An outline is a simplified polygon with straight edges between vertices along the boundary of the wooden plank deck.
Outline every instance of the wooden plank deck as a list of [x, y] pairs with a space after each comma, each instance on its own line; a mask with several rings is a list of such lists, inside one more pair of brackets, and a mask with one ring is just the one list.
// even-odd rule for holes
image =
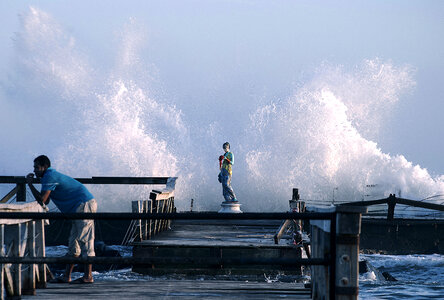
[[305, 288], [302, 283], [266, 282], [256, 282], [213, 280], [172, 280], [166, 279], [164, 280], [128, 281], [99, 281], [89, 285], [59, 284], [48, 284], [47, 289], [38, 289], [35, 296], [22, 296], [22, 299], [87, 299], [91, 300], [98, 299], [174, 299], [178, 298], [183, 299], [212, 299], [216, 298], [221, 299], [272, 299], [283, 298], [302, 299], [310, 299], [310, 290]]
[[273, 249], [290, 249], [295, 247], [284, 240], [281, 243], [276, 245], [274, 242], [274, 235], [279, 226], [261, 225], [257, 226], [247, 225], [235, 225], [229, 224], [231, 220], [227, 220], [224, 224], [214, 225], [210, 225], [202, 223], [198, 224], [183, 224], [177, 223], [173, 225], [171, 230], [160, 235], [154, 239], [133, 243], [133, 245], [144, 247], [145, 246], [155, 246], [159, 247], [166, 246], [199, 246], [203, 247], [207, 246], [216, 247], [230, 247], [234, 246], [243, 247], [266, 248]]
[[[236, 221], [226, 220], [223, 224], [204, 221], [188, 223], [184, 222], [177, 222], [173, 223], [172, 229], [158, 236], [154, 239], [133, 243], [133, 257], [148, 257], [159, 260], [152, 265], [141, 265], [133, 267], [133, 271], [149, 275], [180, 274], [190, 275], [207, 274], [211, 275], [220, 274], [277, 274], [283, 272], [287, 275], [300, 275], [302, 268], [276, 264], [253, 264], [246, 262], [254, 258], [267, 260], [280, 259], [295, 259], [300, 258], [301, 251], [286, 240], [282, 240], [280, 244], [274, 244], [274, 235], [279, 225], [274, 222], [269, 223], [263, 222], [245, 222], [241, 224]], [[190, 260], [184, 263], [168, 262], [169, 259], [182, 258]], [[238, 259], [237, 263], [228, 263], [229, 257]], [[203, 259], [204, 261], [196, 262]]]

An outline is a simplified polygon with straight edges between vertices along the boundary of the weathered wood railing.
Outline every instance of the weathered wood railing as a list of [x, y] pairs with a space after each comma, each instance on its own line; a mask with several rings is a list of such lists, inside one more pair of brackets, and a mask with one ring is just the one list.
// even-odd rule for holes
[[[37, 258], [45, 259], [45, 240], [44, 219], [40, 218], [36, 221], [31, 219], [15, 220], [6, 218], [0, 220], [0, 241], [3, 246], [0, 251], [0, 258], [14, 260], [17, 256], [22, 260]], [[46, 287], [46, 264], [28, 264], [22, 268], [22, 263], [11, 264], [1, 264], [1, 300], [4, 296], [6, 287], [6, 295], [12, 297], [19, 297], [23, 294], [35, 294], [35, 287]], [[150, 212], [173, 212], [174, 204], [174, 190], [177, 177], [93, 177], [75, 179], [84, 184], [114, 184], [137, 185], [165, 185], [165, 192], [150, 193], [156, 195], [151, 198], [153, 204]], [[0, 176], [0, 184], [13, 184], [17, 185], [0, 200], [0, 212], [24, 212], [28, 213], [35, 212], [43, 212], [43, 208], [36, 202], [21, 204], [4, 204], [15, 197], [16, 202], [26, 202], [26, 178], [22, 176]], [[149, 236], [169, 227], [170, 221], [156, 219], [154, 222], [153, 231], [149, 231]], [[40, 184], [39, 178], [34, 178], [31, 183]], [[148, 234], [145, 229], [144, 235]]]
[[[167, 190], [174, 190], [177, 177], [93, 177], [89, 178], [74, 178], [78, 181], [84, 184], [114, 184], [137, 185], [165, 185]], [[0, 176], [0, 184], [15, 184], [16, 186], [6, 195], [0, 200], [0, 203], [5, 203], [9, 200], [14, 196], [16, 196], [16, 202], [26, 202], [26, 180], [25, 176]], [[39, 178], [34, 178], [31, 183], [37, 184], [41, 183]]]
[[[284, 234], [292, 225], [294, 230], [299, 231], [301, 234], [302, 229], [302, 225], [301, 220], [297, 220], [289, 219], [288, 220], [284, 220], [274, 236], [274, 237], [275, 244], [278, 244], [283, 234]], [[289, 202], [290, 208], [290, 212], [305, 212], [305, 203], [304, 201], [300, 201], [300, 198], [299, 193], [297, 188], [294, 188], [293, 191], [292, 198]], [[302, 240], [302, 236], [299, 236], [298, 239]]]
[[370, 206], [383, 204], [387, 204], [388, 208], [387, 213], [387, 220], [390, 221], [394, 219], [395, 209], [396, 204], [400, 204], [414, 207], [427, 209], [439, 211], [444, 211], [444, 205], [440, 204], [425, 202], [422, 201], [399, 198], [394, 194], [390, 194], [388, 198], [375, 200], [361, 201], [356, 201], [352, 202], [342, 203], [341, 206], [357, 206], [366, 207]]
[[[314, 259], [329, 256], [334, 260], [329, 267], [325, 266], [312, 266], [311, 270], [312, 290], [312, 295], [313, 299], [332, 299], [332, 295], [335, 295], [335, 299], [358, 299], [359, 289], [359, 263], [358, 259], [359, 251], [359, 237], [361, 226], [361, 218], [362, 214], [368, 212], [366, 207], [339, 206], [329, 208], [307, 207], [305, 211], [320, 213], [334, 213], [336, 217], [332, 220], [310, 220], [311, 240], [311, 257]], [[330, 295], [329, 298], [325, 295]]]
[[[111, 184], [128, 185], [165, 185], [164, 190], [152, 190], [149, 200], [132, 201], [132, 212], [149, 213], [170, 213], [175, 211], [174, 202], [174, 192], [177, 177], [92, 177], [90, 178], [74, 178], [78, 181], [84, 184], [102, 184], [107, 185]], [[133, 220], [130, 225], [123, 240], [122, 244], [127, 244], [137, 236], [140, 240], [150, 238], [154, 235], [170, 227], [171, 221], [155, 220], [144, 221], [140, 220]], [[16, 196], [15, 200], [18, 202], [26, 202], [26, 178], [23, 176], [0, 176], [0, 184], [15, 184], [16, 186], [1, 199], [0, 203], [5, 203], [12, 199]], [[31, 183], [40, 184], [40, 179], [34, 178]]]
[[[45, 257], [45, 249], [44, 224], [45, 220], [19, 219], [0, 219], [0, 257], [15, 258], [24, 258]], [[3, 299], [5, 294], [10, 298], [14, 297], [18, 298], [22, 295], [35, 295], [35, 289], [46, 287], [46, 264], [28, 264], [24, 265], [20, 264], [1, 264], [0, 278], [1, 286], [1, 299]], [[24, 204], [0, 204], [0, 212], [43, 212], [43, 208], [36, 202]]]
[[[312, 283], [313, 299], [357, 299], [358, 291], [358, 264], [357, 257], [359, 249], [358, 245], [361, 215], [367, 209], [358, 207], [333, 207], [328, 209], [322, 208], [309, 208], [310, 213], [254, 213], [232, 214], [204, 213], [79, 213], [73, 214], [50, 213], [16, 213], [12, 212], [4, 213], [0, 212], [0, 218], [11, 219], [64, 219], [68, 220], [79, 219], [134, 220], [213, 220], [217, 219], [226, 220], [284, 220], [289, 219], [310, 220], [312, 231], [312, 258], [290, 259], [284, 258], [269, 260], [258, 257], [252, 257], [247, 261], [243, 260], [242, 263], [261, 264], [280, 264], [292, 266], [312, 265]], [[43, 263], [98, 263], [107, 264], [112, 263], [145, 264], [154, 264], [157, 258], [149, 257], [134, 258], [122, 257], [53, 257], [49, 258], [40, 256], [38, 257], [0, 257], [0, 263], [20, 263], [24, 264]], [[237, 257], [224, 257], [216, 264], [236, 263]], [[187, 258], [174, 257], [161, 259], [179, 263]], [[200, 259], [193, 259], [193, 263], [197, 264], [202, 263]]]
[[[150, 194], [150, 200], [144, 200], [132, 201], [132, 213], [171, 213], [175, 212], [174, 197], [174, 191], [160, 191], [154, 190]], [[124, 239], [123, 244], [127, 244], [136, 238], [141, 241], [151, 239], [155, 235], [170, 228], [171, 228], [171, 220], [159, 219], [154, 219], [144, 220], [140, 219], [138, 220], [134, 220], [131, 224], [130, 229]]]

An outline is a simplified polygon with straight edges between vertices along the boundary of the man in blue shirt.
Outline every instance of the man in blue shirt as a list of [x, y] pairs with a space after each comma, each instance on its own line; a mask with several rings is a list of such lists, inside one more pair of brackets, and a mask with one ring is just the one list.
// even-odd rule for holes
[[[87, 190], [85, 186], [73, 178], [58, 172], [52, 168], [49, 158], [45, 155], [41, 155], [34, 159], [34, 172], [37, 177], [41, 179], [42, 188], [40, 193], [32, 184], [33, 173], [27, 174], [27, 181], [32, 193], [38, 202], [42, 204], [49, 204], [50, 198], [62, 213], [93, 213], [97, 211], [97, 204], [92, 194]], [[74, 220], [73, 222], [68, 245], [69, 250], [68, 254], [76, 257], [81, 256], [95, 256], [94, 247], [94, 220]], [[64, 276], [56, 278], [55, 282], [89, 283], [93, 283], [92, 268], [92, 264], [86, 264], [85, 269], [84, 276], [71, 282], [71, 274], [75, 264], [71, 264], [66, 267]]]

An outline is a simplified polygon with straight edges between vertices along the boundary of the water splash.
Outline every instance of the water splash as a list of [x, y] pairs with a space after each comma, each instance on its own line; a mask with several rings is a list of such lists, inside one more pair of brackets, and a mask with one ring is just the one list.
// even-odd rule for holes
[[[185, 209], [189, 198], [194, 198], [197, 209], [216, 210], [222, 199], [220, 186], [216, 179], [218, 170], [217, 158], [226, 139], [220, 121], [187, 120], [187, 112], [199, 107], [200, 101], [185, 103], [178, 107], [165, 103], [151, 95], [149, 77], [144, 70], [147, 65], [139, 56], [146, 42], [146, 34], [136, 20], [130, 20], [119, 35], [121, 40], [114, 66], [105, 72], [102, 66], [96, 66], [71, 36], [48, 14], [35, 7], [21, 17], [21, 27], [14, 39], [15, 57], [8, 80], [2, 80], [1, 118], [13, 126], [13, 132], [2, 132], [0, 138], [11, 141], [0, 152], [10, 159], [1, 161], [2, 171], [8, 174], [30, 169], [31, 161], [36, 155], [44, 153], [51, 157], [56, 168], [73, 176], [179, 176], [177, 199], [178, 209]], [[287, 210], [292, 187], [299, 187], [304, 198], [313, 199], [328, 199], [335, 188], [341, 200], [361, 200], [366, 184], [381, 183], [384, 195], [402, 190], [403, 197], [420, 198], [444, 192], [444, 177], [432, 178], [427, 170], [406, 160], [402, 155], [390, 156], [377, 146], [376, 141], [385, 116], [389, 114], [402, 95], [414, 87], [413, 70], [407, 66], [401, 66], [375, 59], [366, 61], [352, 69], [324, 64], [314, 71], [311, 79], [300, 85], [287, 100], [270, 100], [269, 105], [259, 106], [251, 102], [247, 110], [237, 112], [239, 121], [249, 114], [248, 125], [240, 121], [232, 145], [235, 156], [233, 186], [246, 210]], [[149, 188], [109, 189], [96, 186], [93, 190], [102, 210], [129, 210], [129, 200], [146, 198]], [[21, 149], [25, 139], [28, 151]]]
[[[428, 195], [440, 193], [444, 188], [442, 178], [432, 178], [426, 169], [407, 161], [403, 155], [391, 156], [383, 152], [376, 143], [364, 135], [376, 137], [385, 115], [390, 114], [392, 108], [399, 100], [400, 95], [414, 86], [411, 67], [396, 67], [389, 63], [384, 63], [377, 59], [366, 61], [352, 72], [345, 71], [341, 68], [325, 67], [315, 75], [314, 79], [298, 89], [293, 96], [279, 103], [273, 103], [259, 108], [250, 115], [250, 127], [247, 134], [252, 149], [246, 152], [247, 174], [250, 184], [259, 189], [263, 199], [288, 194], [289, 187], [300, 187], [304, 198], [311, 199], [331, 199], [332, 191], [336, 189], [337, 197], [341, 200], [353, 201], [362, 199], [367, 185], [376, 183], [383, 187], [382, 196], [402, 191], [404, 197], [421, 199]], [[270, 186], [277, 192], [270, 193]], [[264, 201], [270, 206], [276, 203]]]
[[[20, 140], [27, 139], [31, 150], [29, 161], [37, 154], [45, 153], [52, 159], [54, 167], [60, 171], [75, 176], [83, 177], [104, 175], [109, 176], [174, 176], [187, 177], [186, 171], [182, 169], [179, 175], [179, 164], [180, 154], [176, 151], [179, 147], [186, 148], [188, 134], [179, 109], [156, 101], [148, 96], [145, 88], [140, 86], [127, 74], [137, 62], [137, 33], [130, 32], [134, 26], [126, 25], [127, 34], [121, 44], [120, 58], [115, 69], [108, 73], [100, 73], [99, 68], [90, 63], [85, 55], [81, 55], [75, 46], [75, 39], [64, 32], [60, 25], [48, 14], [36, 8], [30, 8], [29, 12], [21, 18], [22, 27], [15, 39], [16, 57], [12, 81], [20, 86], [21, 93], [13, 93], [17, 86], [9, 86], [7, 97], [17, 102], [12, 104], [11, 110], [23, 111], [22, 106], [26, 104], [23, 114], [26, 119], [33, 119], [37, 126], [32, 130], [22, 130]], [[130, 204], [122, 204], [119, 199], [125, 198], [136, 199], [146, 198], [151, 187], [132, 187], [126, 190], [114, 188], [92, 187], [93, 192], [99, 200], [99, 205], [108, 209], [130, 209]]]

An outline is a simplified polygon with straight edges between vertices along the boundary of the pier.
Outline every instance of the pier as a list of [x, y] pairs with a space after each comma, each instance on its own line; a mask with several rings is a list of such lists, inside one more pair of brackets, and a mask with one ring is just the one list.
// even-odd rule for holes
[[[199, 221], [187, 220], [175, 221], [171, 230], [153, 240], [144, 240], [133, 243], [133, 257], [149, 257], [159, 262], [146, 266], [134, 266], [133, 271], [140, 273], [154, 275], [178, 273], [186, 275], [204, 274], [217, 275], [257, 275], [263, 278], [264, 273], [273, 275], [281, 273], [296, 275], [301, 275], [301, 270], [293, 265], [278, 264], [278, 260], [285, 260], [289, 262], [302, 258], [294, 245], [287, 243], [275, 244], [273, 238], [280, 222], [271, 220], [226, 220], [217, 222], [221, 220], [203, 220]], [[190, 262], [179, 263], [175, 261], [185, 258]], [[252, 259], [256, 259], [258, 264], [251, 264]], [[266, 260], [275, 263], [266, 265]], [[201, 263], [195, 264], [198, 259]], [[260, 259], [264, 261], [261, 265]]]
[[[358, 299], [358, 261], [361, 214], [367, 211], [364, 207], [353, 207], [307, 208], [307, 212], [292, 211], [281, 213], [257, 213], [225, 214], [213, 212], [193, 212], [175, 213], [172, 190], [155, 191], [151, 199], [133, 202], [133, 213], [78, 213], [68, 214], [41, 212], [0, 212], [0, 219], [5, 220], [19, 219], [32, 221], [88, 219], [101, 220], [132, 220], [127, 240], [133, 247], [133, 255], [129, 257], [45, 257], [44, 253], [37, 255], [12, 255], [3, 252], [0, 260], [3, 275], [7, 264], [18, 265], [29, 265], [34, 270], [41, 265], [58, 263], [127, 264], [132, 265], [134, 271], [155, 276], [162, 275], [180, 274], [185, 276], [208, 275], [229, 276], [222, 280], [216, 277], [212, 280], [176, 280], [166, 277], [142, 281], [98, 281], [91, 285], [71, 285], [49, 284], [38, 286], [29, 294], [47, 298], [68, 298], [81, 295], [92, 299], [110, 297], [173, 297], [180, 296], [192, 298], [200, 296], [207, 298], [218, 297], [266, 299], [276, 297], [294, 297], [301, 299]], [[292, 237], [285, 237], [281, 224], [290, 224], [299, 220], [310, 221], [311, 255], [301, 256], [303, 244], [295, 244]], [[310, 285], [294, 282], [267, 282], [253, 278], [264, 274], [300, 275], [302, 265], [311, 271], [311, 281]], [[23, 297], [25, 289], [18, 283], [14, 282], [19, 288], [7, 297]], [[100, 182], [117, 183], [113, 178], [100, 178]], [[149, 201], [164, 200], [161, 206]], [[162, 229], [159, 235], [153, 235], [155, 228]], [[253, 279], [241, 279], [246, 275]], [[35, 278], [37, 273], [31, 272]], [[156, 205], [159, 209], [153, 210]], [[45, 289], [34, 290], [40, 287]]]
[[215, 298], [220, 299], [280, 299], [285, 298], [310, 300], [310, 289], [305, 287], [304, 284], [277, 282], [261, 282], [218, 280], [172, 280], [164, 279], [162, 280], [126, 281], [102, 281], [89, 285], [55, 284], [49, 284], [47, 288], [39, 291], [36, 296], [25, 296], [21, 299], [73, 299], [86, 298], [91, 300], [100, 299], [178, 299], [211, 299]]

